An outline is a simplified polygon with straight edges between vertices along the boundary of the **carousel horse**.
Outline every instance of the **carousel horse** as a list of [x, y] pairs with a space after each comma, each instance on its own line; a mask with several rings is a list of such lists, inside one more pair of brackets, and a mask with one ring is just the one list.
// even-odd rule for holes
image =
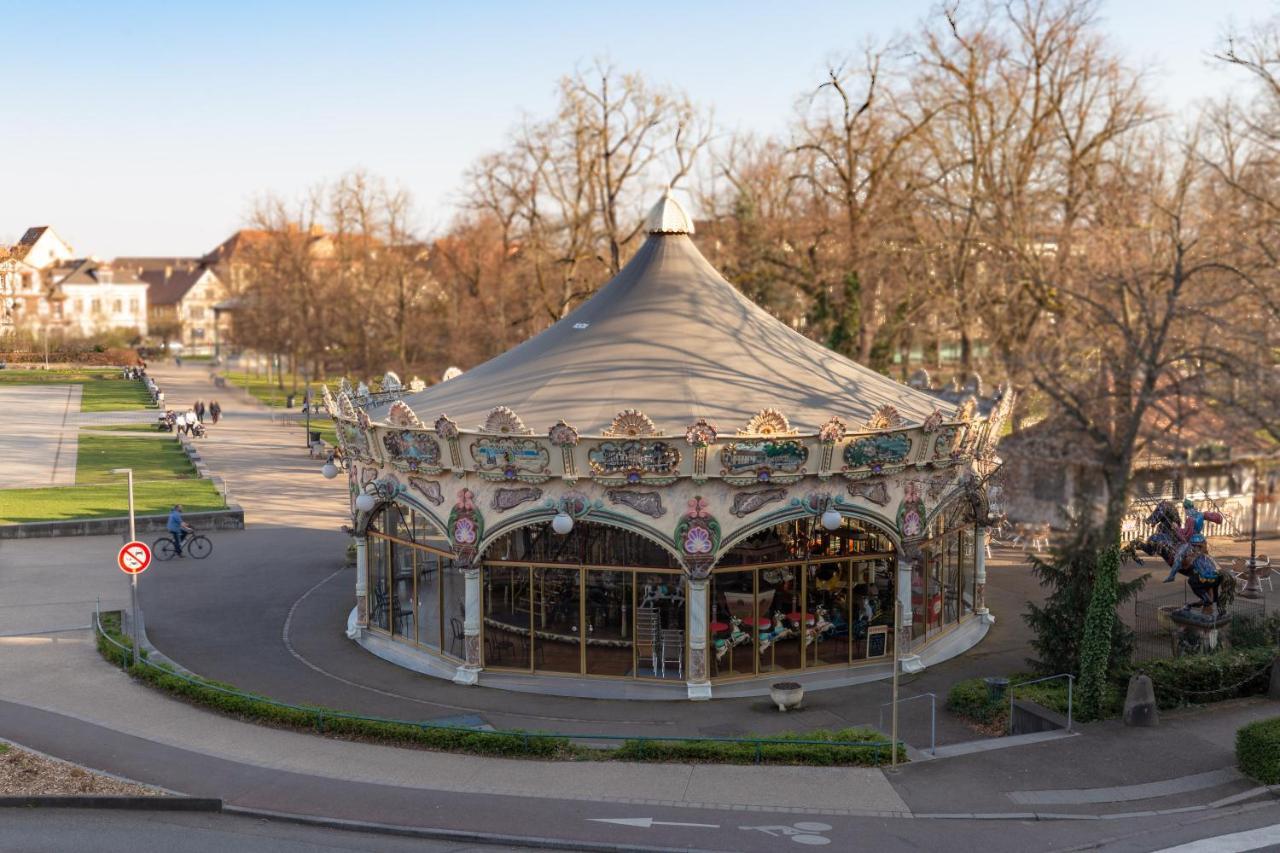
[[[1193, 506], [1189, 509], [1188, 524], [1184, 526], [1176, 504], [1171, 501], [1161, 501], [1146, 520], [1147, 524], [1156, 527], [1156, 532], [1144, 541], [1134, 541], [1129, 554], [1137, 560], [1135, 551], [1139, 550], [1148, 555], [1162, 557], [1170, 568], [1170, 573], [1164, 582], [1171, 582], [1180, 574], [1186, 576], [1190, 587], [1204, 612], [1212, 617], [1220, 616], [1221, 608], [1229, 604], [1234, 596], [1235, 578], [1221, 569], [1208, 553], [1204, 542], [1203, 521], [1219, 521], [1222, 515], [1216, 513], [1198, 513]], [[1190, 611], [1193, 605], [1188, 603], [1182, 610]]]
[[740, 617], [731, 616], [729, 637], [715, 639], [715, 652], [717, 661], [721, 660], [730, 648], [750, 642], [751, 638], [750, 634], [742, 630]]
[[828, 618], [828, 614], [826, 608], [819, 606], [815, 611], [815, 621], [812, 626], [806, 628], [805, 643], [806, 648], [817, 640], [824, 639], [828, 633], [834, 630], [835, 626]]
[[784, 615], [779, 611], [774, 614], [774, 621], [771, 628], [760, 632], [759, 636], [760, 644], [760, 650], [762, 654], [772, 645], [790, 637], [794, 632], [788, 626]]

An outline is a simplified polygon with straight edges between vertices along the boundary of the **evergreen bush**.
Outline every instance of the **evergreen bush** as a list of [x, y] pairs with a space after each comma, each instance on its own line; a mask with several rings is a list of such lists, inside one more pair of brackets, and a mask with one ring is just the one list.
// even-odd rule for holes
[[1239, 769], [1248, 776], [1263, 784], [1270, 785], [1280, 784], [1280, 717], [1248, 723], [1237, 731], [1235, 748]]

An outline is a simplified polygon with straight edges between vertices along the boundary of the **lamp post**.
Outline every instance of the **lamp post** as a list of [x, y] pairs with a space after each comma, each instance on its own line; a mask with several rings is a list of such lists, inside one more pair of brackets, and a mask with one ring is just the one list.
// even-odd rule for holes
[[[139, 632], [139, 621], [137, 588], [138, 574], [134, 572], [131, 576], [131, 604], [133, 637], [132, 648], [132, 666], [136, 666], [138, 662]], [[129, 542], [136, 541], [135, 510], [133, 480], [133, 468], [117, 468], [110, 471], [114, 474], [127, 474], [128, 480]]]
[[311, 403], [311, 390], [309, 382], [309, 370], [304, 364], [302, 371], [304, 382], [304, 395], [303, 399], [306, 422], [305, 431], [306, 432], [305, 439], [306, 446], [310, 449], [311, 443], [310, 437]]
[[1250, 553], [1247, 565], [1248, 572], [1245, 586], [1240, 595], [1247, 598], [1263, 598], [1263, 593], [1257, 571], [1259, 566], [1257, 554], [1257, 528], [1258, 494], [1260, 488], [1261, 466], [1256, 459], [1254, 465], [1251, 510]]

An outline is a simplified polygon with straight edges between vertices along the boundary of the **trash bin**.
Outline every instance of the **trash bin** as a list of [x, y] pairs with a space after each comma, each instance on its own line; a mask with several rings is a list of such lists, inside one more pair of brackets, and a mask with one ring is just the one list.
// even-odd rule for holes
[[290, 409], [294, 408], [295, 402], [295, 394], [288, 394], [286, 400], [286, 408]]
[[312, 430], [308, 432], [309, 438], [309, 443], [313, 445], [321, 441], [321, 432], [317, 430]]
[[987, 687], [989, 700], [994, 703], [1001, 701], [1006, 693], [1009, 683], [1008, 678], [994, 677], [988, 677], [983, 679]]

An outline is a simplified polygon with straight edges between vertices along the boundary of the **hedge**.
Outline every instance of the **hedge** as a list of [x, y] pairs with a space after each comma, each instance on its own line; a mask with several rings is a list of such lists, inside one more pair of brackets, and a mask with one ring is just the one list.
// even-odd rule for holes
[[1280, 784], [1280, 717], [1250, 723], [1238, 729], [1236, 737], [1236, 755], [1238, 764], [1241, 771], [1261, 783], [1269, 785]]
[[[119, 612], [101, 613], [97, 647], [102, 656], [145, 683], [196, 704], [239, 719], [286, 728], [314, 731], [344, 738], [470, 754], [528, 758], [748, 764], [761, 763], [824, 766], [876, 766], [890, 763], [889, 739], [870, 729], [821, 730], [765, 736], [767, 740], [822, 741], [818, 743], [757, 743], [695, 739], [684, 741], [624, 740], [620, 748], [609, 750], [593, 749], [572, 744], [570, 736], [522, 731], [487, 732], [461, 728], [363, 717], [323, 707], [287, 705], [240, 690], [232, 685], [178, 672], [166, 664], [146, 662], [147, 652], [141, 651], [142, 660], [136, 667], [131, 664], [132, 640], [121, 633]], [[898, 745], [899, 761], [907, 761], [904, 746]]]
[[1167, 660], [1143, 662], [1121, 676], [1118, 682], [1126, 684], [1130, 673], [1148, 674], [1153, 681], [1158, 707], [1165, 709], [1191, 704], [1201, 704], [1267, 692], [1270, 665], [1277, 655], [1276, 647], [1265, 646], [1253, 648], [1225, 650], [1207, 654], [1187, 655]]
[[[616, 751], [614, 757], [620, 760], [736, 764], [776, 764], [826, 766], [878, 766], [891, 763], [890, 740], [876, 731], [864, 728], [850, 728], [834, 731], [785, 732], [768, 736], [770, 740], [795, 740], [796, 744], [730, 742], [711, 740], [666, 741], [662, 740], [629, 739]], [[898, 745], [898, 761], [907, 761], [905, 747]], [[804, 743], [804, 741], [821, 741], [825, 743]]]

